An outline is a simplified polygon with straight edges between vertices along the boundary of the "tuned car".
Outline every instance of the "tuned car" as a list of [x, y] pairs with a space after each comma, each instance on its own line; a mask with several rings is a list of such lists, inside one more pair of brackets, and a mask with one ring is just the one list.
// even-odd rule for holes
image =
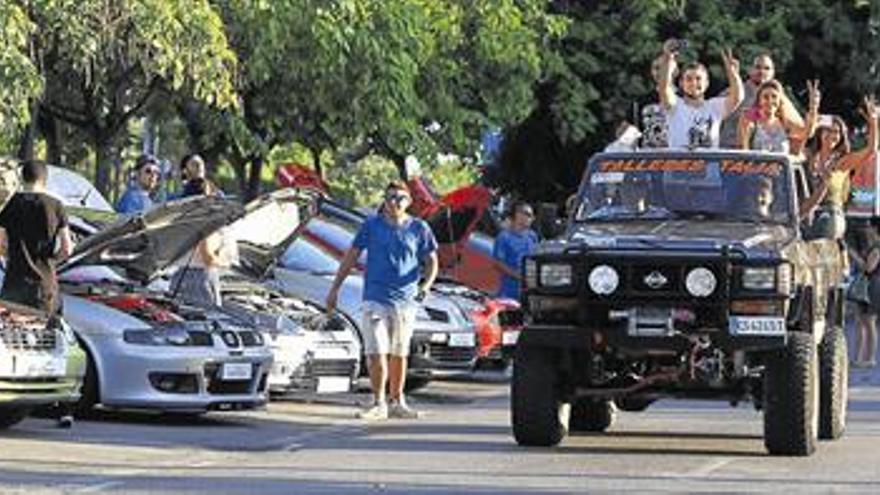
[[525, 258], [523, 304], [528, 315], [517, 345], [511, 397], [513, 436], [521, 445], [557, 445], [569, 430], [603, 431], [611, 426], [617, 410], [644, 411], [658, 398], [701, 398], [736, 403], [750, 401], [763, 412], [765, 448], [774, 455], [810, 455], [819, 441], [839, 439], [846, 426], [848, 361], [844, 333], [843, 286], [847, 258], [837, 240], [827, 238], [800, 219], [799, 203], [810, 194], [803, 167], [795, 158], [779, 154], [722, 150], [648, 150], [594, 155], [589, 162], [578, 195], [579, 203], [562, 238], [542, 243], [535, 254]]
[[85, 371], [85, 356], [68, 326], [60, 318], [51, 318], [41, 311], [9, 302], [0, 301], [0, 429], [9, 428], [24, 419], [33, 408], [61, 403], [74, 403], [79, 400], [82, 382]]
[[222, 311], [182, 303], [170, 295], [147, 287], [150, 282], [209, 233], [241, 217], [244, 211], [241, 205], [219, 198], [191, 198], [159, 206], [143, 214], [120, 220], [108, 228], [81, 241], [70, 258], [59, 268], [65, 316], [86, 352], [88, 364], [78, 411], [86, 414], [96, 403], [106, 408], [133, 408], [196, 414], [219, 409], [247, 409], [262, 406], [267, 400], [268, 380], [273, 358], [261, 332], [242, 320]]

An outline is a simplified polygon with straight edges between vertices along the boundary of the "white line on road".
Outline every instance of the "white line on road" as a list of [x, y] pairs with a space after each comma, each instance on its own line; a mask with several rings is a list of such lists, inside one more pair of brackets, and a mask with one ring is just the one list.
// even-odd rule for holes
[[115, 488], [124, 485], [124, 482], [120, 481], [107, 481], [95, 484], [86, 486], [82, 488], [75, 490], [71, 493], [83, 494], [92, 493], [98, 493], [110, 488]]
[[736, 459], [732, 458], [717, 458], [712, 461], [695, 469], [691, 470], [677, 476], [682, 478], [691, 477], [704, 477], [732, 463]]

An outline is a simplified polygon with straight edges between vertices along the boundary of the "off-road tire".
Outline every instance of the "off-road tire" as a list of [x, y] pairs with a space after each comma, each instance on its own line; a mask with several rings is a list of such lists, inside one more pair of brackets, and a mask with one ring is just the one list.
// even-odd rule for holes
[[0, 430], [4, 430], [9, 428], [22, 421], [28, 416], [30, 411], [29, 408], [23, 407], [4, 407], [0, 409]]
[[614, 422], [616, 415], [616, 408], [614, 402], [610, 400], [587, 398], [582, 398], [572, 402], [569, 423], [569, 428], [571, 432], [603, 432], [609, 428]]
[[812, 334], [800, 332], [791, 332], [788, 336], [788, 342], [786, 348], [767, 354], [764, 393], [764, 444], [771, 455], [806, 456], [812, 454], [816, 447], [818, 434], [819, 396], [819, 371], [817, 351]]
[[556, 350], [538, 347], [518, 346], [514, 362], [514, 370], [511, 385], [511, 418], [514, 438], [518, 444], [529, 446], [555, 446], [563, 439], [567, 432], [567, 418], [568, 406], [562, 403], [559, 396], [559, 373], [556, 367]]
[[820, 385], [819, 440], [832, 440], [839, 439], [845, 431], [848, 395], [848, 363], [847, 344], [843, 330], [838, 327], [832, 327], [825, 335], [819, 349]]

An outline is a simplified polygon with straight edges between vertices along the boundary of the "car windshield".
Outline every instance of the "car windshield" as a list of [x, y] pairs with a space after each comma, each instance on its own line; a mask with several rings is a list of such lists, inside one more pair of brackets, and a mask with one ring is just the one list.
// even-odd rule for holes
[[281, 257], [278, 263], [280, 267], [292, 270], [323, 274], [334, 274], [338, 270], [339, 262], [318, 246], [302, 238], [300, 238], [291, 244]]
[[584, 222], [600, 221], [690, 219], [706, 219], [724, 221], [782, 223], [789, 223], [792, 218], [789, 181], [785, 162], [768, 159], [675, 159], [639, 157], [635, 159], [599, 159], [591, 161], [587, 176], [580, 192], [576, 220]]

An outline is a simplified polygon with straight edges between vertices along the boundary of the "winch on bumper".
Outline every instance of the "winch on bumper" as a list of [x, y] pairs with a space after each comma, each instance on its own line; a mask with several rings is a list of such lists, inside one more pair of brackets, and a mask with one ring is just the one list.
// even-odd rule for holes
[[787, 263], [771, 260], [747, 264], [726, 252], [713, 256], [702, 253], [653, 253], [649, 256], [636, 253], [592, 253], [588, 256], [577, 255], [530, 258], [525, 265], [526, 287], [524, 300], [529, 316], [519, 344], [582, 348], [610, 346], [622, 352], [636, 354], [651, 351], [685, 352], [695, 338], [709, 339], [714, 346], [726, 350], [756, 350], [777, 348], [785, 346], [791, 281], [790, 267]]

